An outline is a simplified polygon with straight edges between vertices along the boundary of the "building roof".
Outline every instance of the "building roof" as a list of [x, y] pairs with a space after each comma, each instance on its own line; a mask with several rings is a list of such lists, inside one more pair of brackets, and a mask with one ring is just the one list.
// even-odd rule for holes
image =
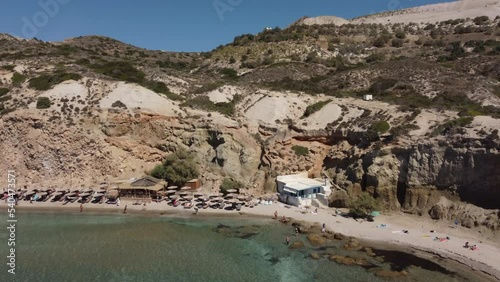
[[118, 189], [121, 190], [144, 190], [155, 191], [157, 192], [165, 188], [165, 186], [161, 184], [160, 183], [153, 186], [134, 186], [129, 183], [125, 183], [118, 185]]
[[305, 178], [307, 179], [301, 179], [297, 181], [293, 182], [286, 183], [285, 186], [288, 188], [298, 191], [306, 190], [310, 189], [324, 186], [324, 183], [313, 179], [309, 179]]

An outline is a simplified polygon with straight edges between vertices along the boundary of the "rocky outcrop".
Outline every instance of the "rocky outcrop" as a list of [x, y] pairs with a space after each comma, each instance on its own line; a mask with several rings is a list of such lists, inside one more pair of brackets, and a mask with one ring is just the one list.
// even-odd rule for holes
[[[330, 206], [341, 207], [348, 206], [350, 201], [364, 191], [370, 193], [383, 202], [386, 208], [423, 215], [431, 213], [431, 217], [438, 219], [446, 219], [457, 218], [464, 221], [464, 226], [487, 226], [494, 229], [498, 227], [498, 217], [495, 212], [482, 209], [499, 209], [500, 189], [498, 185], [500, 181], [500, 154], [498, 150], [498, 144], [486, 148], [481, 143], [464, 140], [451, 142], [429, 142], [413, 146], [389, 147], [381, 149], [369, 148], [356, 151], [345, 142], [331, 149], [339, 149], [334, 153], [330, 153], [325, 161], [336, 168], [329, 171], [333, 176], [333, 181], [344, 189], [333, 192], [330, 199]], [[443, 196], [452, 201], [444, 202]], [[473, 203], [476, 207], [461, 202]]]

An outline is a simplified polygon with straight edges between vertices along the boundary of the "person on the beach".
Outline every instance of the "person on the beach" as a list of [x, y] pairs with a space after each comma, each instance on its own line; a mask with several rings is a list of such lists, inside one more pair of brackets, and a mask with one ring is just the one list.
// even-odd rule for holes
[[287, 235], [286, 237], [286, 244], [289, 245], [290, 241], [290, 239]]
[[146, 204], [144, 201], [142, 211], [146, 211]]
[[469, 248], [470, 246], [469, 247], [469, 242], [467, 242], [464, 244], [464, 248]]
[[83, 212], [83, 204], [80, 204], [80, 212]]
[[326, 231], [326, 225], [327, 224], [323, 223], [322, 228], [322, 233], [325, 233]]
[[288, 222], [287, 221], [285, 216], [283, 214], [282, 221], [284, 223]]
[[124, 207], [123, 214], [127, 214], [127, 205]]
[[274, 219], [277, 219], [278, 217], [278, 213], [276, 210], [274, 213]]
[[299, 230], [300, 229], [296, 228], [295, 229], [296, 236], [298, 236], [299, 232]]

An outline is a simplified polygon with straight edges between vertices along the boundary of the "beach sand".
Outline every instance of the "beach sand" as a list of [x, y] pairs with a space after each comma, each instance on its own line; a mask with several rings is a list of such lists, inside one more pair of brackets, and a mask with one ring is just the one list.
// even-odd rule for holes
[[[294, 207], [287, 207], [279, 202], [271, 205], [259, 205], [253, 208], [242, 208], [241, 212], [209, 209], [200, 209], [198, 214], [194, 216], [194, 209], [185, 209], [180, 206], [175, 208], [170, 206], [165, 202], [147, 204], [145, 212], [143, 205], [133, 205], [133, 201], [122, 200], [120, 206], [103, 204], [83, 204], [83, 212], [112, 213], [123, 214], [123, 210], [126, 205], [128, 214], [160, 215], [178, 217], [228, 216], [243, 217], [256, 217], [273, 218], [273, 214], [277, 210], [279, 220], [283, 216], [297, 220], [312, 223], [326, 224], [327, 230], [358, 238], [366, 245], [371, 245], [384, 249], [392, 248], [412, 253], [427, 258], [437, 258], [451, 261], [485, 274], [493, 280], [500, 280], [500, 259], [499, 236], [493, 233], [485, 232], [480, 233], [476, 230], [471, 230], [442, 221], [435, 222], [425, 218], [411, 215], [396, 213], [384, 214], [376, 217], [374, 222], [362, 222], [340, 216], [333, 216], [334, 209], [318, 209], [318, 214]], [[59, 210], [69, 212], [80, 213], [80, 204], [76, 203], [64, 205], [60, 203], [30, 203], [22, 200], [15, 210], [50, 211]], [[474, 251], [462, 247], [465, 242], [479, 247]], [[446, 242], [433, 241], [433, 238], [450, 236], [450, 240]], [[0, 209], [5, 210], [8, 206], [3, 200], [0, 204]], [[386, 228], [377, 228], [381, 224], [387, 224]], [[404, 234], [401, 230], [408, 230], [410, 234]]]

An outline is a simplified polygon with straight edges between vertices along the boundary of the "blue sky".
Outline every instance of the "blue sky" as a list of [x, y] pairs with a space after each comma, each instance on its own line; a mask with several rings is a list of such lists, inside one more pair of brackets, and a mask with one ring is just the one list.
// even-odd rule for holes
[[158, 50], [181, 51], [208, 51], [220, 45], [231, 42], [235, 36], [245, 33], [258, 33], [266, 27], [285, 27], [302, 16], [334, 15], [346, 18], [351, 18], [371, 13], [441, 2], [451, 2], [449, 0], [276, 0], [112, 0], [0, 0], [0, 32], [8, 33], [23, 37], [35, 37], [47, 41], [60, 41], [66, 38], [84, 35], [104, 35], [141, 47]]

